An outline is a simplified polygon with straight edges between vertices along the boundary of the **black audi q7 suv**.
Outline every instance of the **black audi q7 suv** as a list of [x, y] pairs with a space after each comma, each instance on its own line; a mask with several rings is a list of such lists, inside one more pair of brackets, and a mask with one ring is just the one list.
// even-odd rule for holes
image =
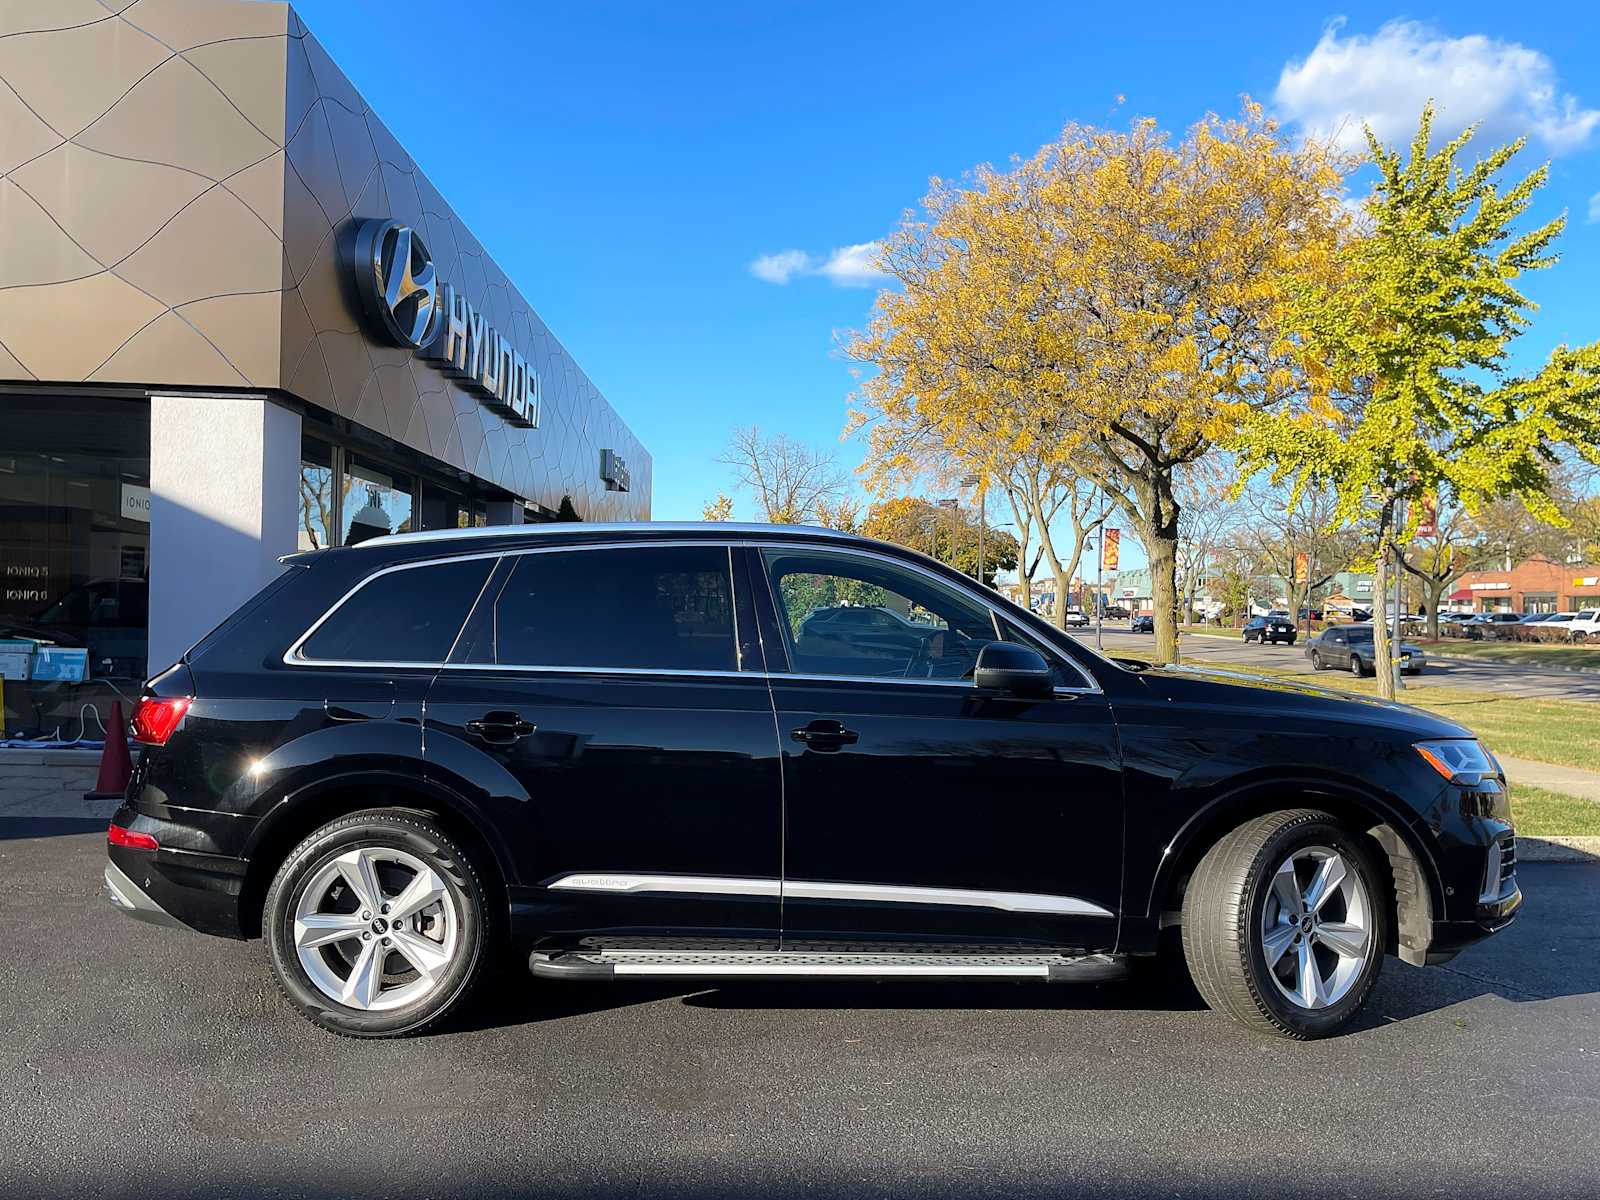
[[[803, 527], [574, 524], [400, 535], [286, 558], [283, 573], [147, 687], [132, 723], [144, 750], [109, 832], [108, 893], [131, 915], [235, 938], [263, 937], [271, 969], [291, 1005], [328, 1030], [361, 1037], [416, 1033], [457, 1012], [496, 956], [514, 953], [542, 980], [861, 976], [1060, 981], [1112, 979], [1173, 940], [1208, 1004], [1259, 1030], [1304, 1039], [1339, 1030], [1368, 998], [1386, 951], [1415, 964], [1438, 962], [1508, 923], [1521, 902], [1505, 777], [1468, 731], [1415, 710], [1303, 689], [1113, 663], [945, 566], [903, 548]], [[892, 634], [837, 615], [857, 605], [893, 614]]]

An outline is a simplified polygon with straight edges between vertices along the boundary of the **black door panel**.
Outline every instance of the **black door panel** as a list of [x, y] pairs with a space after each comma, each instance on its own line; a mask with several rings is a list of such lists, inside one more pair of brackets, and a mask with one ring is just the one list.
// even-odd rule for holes
[[[786, 828], [784, 942], [863, 938], [1000, 943], [1013, 941], [1104, 948], [1115, 942], [1121, 876], [1122, 804], [1115, 731], [1108, 705], [1098, 694], [1084, 693], [1033, 702], [982, 695], [969, 685], [913, 685], [873, 682], [851, 683], [773, 678], [781, 729], [845, 728], [854, 738], [828, 738], [819, 746], [790, 739], [784, 746]], [[817, 883], [862, 884], [929, 890], [920, 902], [912, 892], [896, 903], [850, 897], [850, 889], [817, 889]], [[993, 892], [993, 906], [961, 903], [942, 892]]]
[[[922, 577], [907, 566], [876, 557], [769, 551], [753, 555], [752, 576], [770, 585], [756, 594], [769, 613], [760, 622], [767, 648], [778, 727], [784, 733], [785, 855], [783, 921], [785, 945], [840, 940], [1036, 944], [1104, 949], [1115, 945], [1122, 869], [1123, 807], [1116, 727], [1105, 697], [1068, 666], [1062, 674], [1083, 687], [1028, 701], [977, 688], [969, 679], [977, 653], [1000, 632], [988, 607], [945, 581]], [[868, 609], [916, 635], [919, 647], [909, 656], [891, 653], [855, 609]], [[836, 661], [850, 664], [857, 678], [822, 671]]]

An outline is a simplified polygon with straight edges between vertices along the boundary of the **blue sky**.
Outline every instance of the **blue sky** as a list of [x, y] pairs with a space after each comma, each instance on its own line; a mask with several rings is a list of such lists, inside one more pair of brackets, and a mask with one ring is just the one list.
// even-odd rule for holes
[[[1428, 94], [1444, 102], [1446, 121], [1483, 120], [1490, 134], [1533, 133], [1525, 165], [1551, 158], [1554, 170], [1537, 215], [1570, 214], [1561, 265], [1528, 284], [1544, 308], [1526, 342], [1529, 360], [1560, 342], [1600, 338], [1600, 201], [1600, 4], [1580, 2], [1513, 5], [1460, 2], [1418, 10], [1366, 5], [1193, 5], [667, 4], [305, 0], [296, 9], [654, 454], [656, 517], [690, 519], [728, 480], [713, 460], [735, 425], [753, 423], [837, 450], [846, 466], [860, 462], [860, 445], [839, 441], [852, 384], [836, 335], [865, 323], [873, 296], [847, 250], [882, 236], [924, 193], [928, 178], [1034, 151], [1069, 121], [1121, 125], [1142, 114], [1178, 129], [1210, 110], [1232, 113], [1247, 92], [1296, 126], [1315, 129], [1350, 112], [1405, 134]], [[808, 264], [774, 283], [797, 251]], [[759, 272], [751, 264], [791, 252]]]

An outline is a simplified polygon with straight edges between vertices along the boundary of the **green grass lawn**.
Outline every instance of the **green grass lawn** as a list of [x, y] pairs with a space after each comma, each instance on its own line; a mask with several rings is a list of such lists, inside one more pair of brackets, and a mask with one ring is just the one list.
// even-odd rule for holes
[[1600, 643], [1571, 645], [1509, 642], [1478, 642], [1461, 639], [1442, 639], [1436, 642], [1422, 642], [1417, 639], [1428, 652], [1443, 655], [1479, 658], [1516, 664], [1542, 666], [1571, 666], [1600, 670]]
[[1600, 836], [1600, 805], [1579, 797], [1573, 797], [1532, 786], [1512, 784], [1511, 799], [1516, 832], [1520, 836]]

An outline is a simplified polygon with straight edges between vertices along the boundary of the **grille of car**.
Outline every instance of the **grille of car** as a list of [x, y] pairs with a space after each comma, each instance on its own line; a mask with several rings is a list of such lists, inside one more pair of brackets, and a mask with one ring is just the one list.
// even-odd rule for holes
[[1483, 891], [1480, 897], [1480, 903], [1494, 903], [1508, 892], [1515, 881], [1516, 869], [1515, 835], [1508, 832], [1490, 846], [1487, 858]]

